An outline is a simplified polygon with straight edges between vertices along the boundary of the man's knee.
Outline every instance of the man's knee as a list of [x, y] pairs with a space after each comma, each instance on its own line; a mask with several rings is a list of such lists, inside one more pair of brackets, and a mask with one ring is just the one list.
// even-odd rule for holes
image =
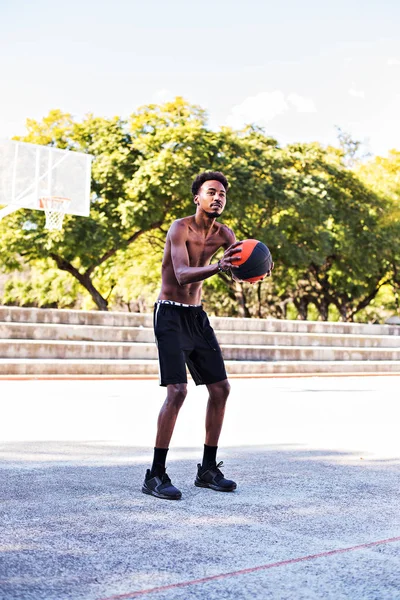
[[225, 402], [229, 396], [230, 390], [230, 385], [227, 379], [220, 382], [213, 384], [209, 386], [210, 397], [212, 400], [221, 401]]
[[187, 393], [187, 384], [183, 383], [181, 384], [171, 384], [167, 386], [167, 394], [168, 403], [175, 406], [180, 407], [183, 403], [186, 397]]

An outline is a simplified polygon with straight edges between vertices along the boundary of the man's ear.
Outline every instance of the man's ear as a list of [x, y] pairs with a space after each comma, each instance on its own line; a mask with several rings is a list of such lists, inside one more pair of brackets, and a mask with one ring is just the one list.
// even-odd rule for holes
[[197, 205], [199, 204], [197, 200], [198, 200], [199, 196], [197, 195], [195, 195], [193, 200], [196, 205]]

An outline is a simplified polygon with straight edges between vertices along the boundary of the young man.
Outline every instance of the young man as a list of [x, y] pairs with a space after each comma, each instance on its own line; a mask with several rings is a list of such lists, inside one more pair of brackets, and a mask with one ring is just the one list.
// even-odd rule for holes
[[[234, 267], [240, 255], [240, 242], [236, 242], [234, 233], [226, 226], [216, 221], [225, 208], [228, 183], [223, 173], [208, 171], [198, 175], [191, 186], [196, 208], [195, 215], [176, 220], [172, 225], [167, 235], [162, 266], [162, 283], [160, 295], [154, 310], [154, 326], [159, 355], [161, 385], [167, 387], [167, 397], [159, 414], [153, 464], [146, 474], [142, 489], [144, 493], [165, 499], [181, 499], [181, 493], [172, 483], [165, 470], [166, 457], [177, 417], [187, 393], [186, 363], [196, 385], [204, 384], [208, 387], [209, 397], [206, 414], [206, 432], [203, 461], [198, 466], [195, 486], [228, 492], [236, 490], [236, 482], [224, 478], [216, 461], [217, 445], [223, 422], [226, 403], [230, 389], [220, 348], [206, 314], [201, 305], [202, 281], [222, 271], [226, 271]], [[225, 251], [222, 258], [217, 262], [210, 264], [211, 257], [222, 247]]]

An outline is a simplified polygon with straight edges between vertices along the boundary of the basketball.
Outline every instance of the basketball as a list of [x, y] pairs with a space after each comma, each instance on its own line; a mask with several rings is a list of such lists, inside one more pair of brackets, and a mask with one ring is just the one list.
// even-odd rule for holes
[[232, 269], [232, 274], [234, 278], [238, 280], [252, 283], [263, 280], [267, 273], [271, 270], [273, 261], [270, 251], [264, 243], [254, 239], [247, 239], [242, 242], [241, 251], [241, 256], [238, 261], [234, 261], [238, 268]]

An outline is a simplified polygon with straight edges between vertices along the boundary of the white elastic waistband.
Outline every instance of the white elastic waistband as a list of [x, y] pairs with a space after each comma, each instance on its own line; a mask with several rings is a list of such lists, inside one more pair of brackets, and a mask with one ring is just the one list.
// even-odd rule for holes
[[186, 304], [173, 301], [169, 300], [166, 300], [162, 299], [164, 300], [159, 300], [158, 299], [157, 304], [164, 304], [182, 307], [200, 307], [203, 305], [199, 304]]

